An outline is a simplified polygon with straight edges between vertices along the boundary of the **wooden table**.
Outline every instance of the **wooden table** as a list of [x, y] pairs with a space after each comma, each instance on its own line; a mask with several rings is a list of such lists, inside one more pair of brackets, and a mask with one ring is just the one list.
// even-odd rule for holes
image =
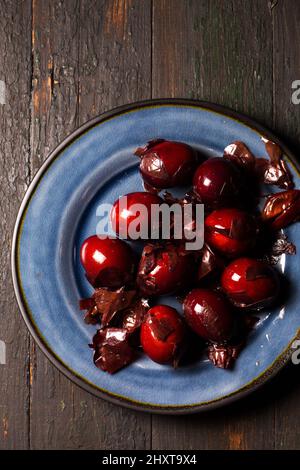
[[6, 84], [6, 105], [0, 104], [1, 203], [0, 207], [1, 241], [0, 257], [1, 293], [0, 340], [6, 341], [7, 365], [0, 365], [0, 448], [9, 449], [292, 449], [300, 447], [299, 370], [290, 365], [271, 383], [250, 397], [228, 407], [209, 413], [184, 417], [153, 416], [111, 405], [84, 392], [55, 369], [34, 344], [19, 313], [14, 297], [9, 266], [11, 236], [19, 204], [33, 176], [52, 149], [69, 133], [87, 120], [113, 107], [138, 100], [161, 97], [186, 97], [216, 102], [248, 114], [277, 132], [295, 151], [300, 150], [300, 107], [291, 103], [292, 82], [300, 78], [300, 2], [296, 0], [130, 0], [0, 0], [0, 79]]

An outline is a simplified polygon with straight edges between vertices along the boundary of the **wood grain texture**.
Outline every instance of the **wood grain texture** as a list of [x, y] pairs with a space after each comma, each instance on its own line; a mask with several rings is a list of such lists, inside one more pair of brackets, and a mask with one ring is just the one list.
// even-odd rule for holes
[[[79, 29], [79, 2], [56, 2], [34, 0], [32, 6], [32, 58], [33, 64], [32, 87], [31, 146], [31, 174], [36, 173], [50, 151], [69, 133], [76, 128], [78, 120], [77, 116], [78, 98], [78, 61]], [[74, 394], [72, 384], [55, 369], [31, 340], [30, 409], [30, 448], [72, 448], [74, 415], [72, 407]]]
[[296, 105], [292, 103], [292, 83], [296, 80], [300, 81], [300, 57], [297, 46], [300, 44], [300, 31], [299, 27], [300, 17], [300, 3], [293, 0], [286, 0], [284, 1], [279, 1], [272, 11], [272, 18], [274, 30], [274, 35], [273, 58], [274, 63], [273, 67], [274, 85], [274, 121], [273, 125], [276, 130], [289, 144], [298, 155], [300, 148], [300, 105]]
[[1, 250], [0, 255], [0, 338], [6, 342], [8, 366], [0, 366], [0, 448], [67, 449], [232, 449], [299, 449], [300, 444], [298, 395], [300, 387], [299, 371], [292, 365], [281, 372], [276, 379], [255, 394], [226, 408], [203, 414], [185, 417], [152, 416], [124, 409], [95, 398], [80, 389], [58, 372], [34, 345], [17, 310], [9, 274], [9, 246], [17, 209], [29, 182], [48, 154], [61, 140], [81, 123], [113, 107], [129, 102], [154, 97], [181, 97], [202, 99], [219, 103], [248, 114], [277, 131], [296, 152], [300, 152], [300, 106], [291, 104], [292, 82], [300, 79], [300, 57], [297, 51], [299, 42], [300, 2], [293, 0], [268, 1], [212, 0], [27, 0], [20, 2], [0, 0], [0, 80], [6, 81], [7, 97], [5, 106], [0, 104], [0, 190], [1, 194], [0, 217]]
[[[300, 158], [300, 104], [294, 105], [291, 98], [293, 90], [292, 85], [293, 81], [300, 80], [300, 57], [298, 52], [300, 41], [300, 3], [292, 0], [279, 1], [272, 11], [274, 30], [274, 124], [276, 130]], [[299, 366], [292, 365], [285, 370], [279, 387], [281, 392], [275, 404], [276, 434], [276, 449], [300, 449], [300, 435], [299, 422], [300, 416], [299, 397], [300, 389]]]
[[110, 0], [100, 1], [96, 0], [81, 2], [80, 22], [81, 26], [80, 39], [80, 75], [79, 79], [80, 87], [80, 121], [83, 122], [100, 113], [120, 105], [139, 100], [151, 98], [151, 0]]
[[[205, 1], [199, 0], [181, 1], [153, 0], [153, 59], [152, 80], [154, 97], [188, 97], [217, 102], [253, 116], [260, 121], [270, 126], [272, 122], [272, 103], [273, 99], [272, 86], [272, 43], [273, 39], [272, 22], [272, 15], [267, 3], [262, 1], [242, 2], [231, 1], [221, 2], [214, 0]], [[268, 395], [264, 392], [229, 407], [198, 416], [174, 418], [157, 416], [153, 417], [152, 448], [165, 449], [185, 448], [196, 449], [265, 449], [274, 447], [274, 432], [275, 428], [274, 405], [268, 399]]]
[[[147, 0], [109, 0], [101, 1], [97, 0], [81, 2], [80, 16], [79, 77], [79, 122], [82, 123], [97, 115], [121, 104], [151, 97], [151, 83], [149, 79], [151, 75], [151, 2]], [[93, 409], [96, 414], [95, 420], [98, 424], [94, 446], [98, 448], [111, 449], [150, 449], [151, 437], [151, 416], [112, 405], [97, 399], [92, 400]], [[89, 421], [83, 420], [81, 424], [90, 430]], [[85, 392], [81, 392], [81, 399], [87, 400], [87, 396]], [[87, 435], [83, 443], [89, 446], [89, 436]]]
[[29, 156], [30, 89], [31, 66], [30, 43], [30, 2], [23, 2], [19, 4], [13, 1], [1, 2], [0, 29], [0, 80], [4, 81], [6, 86], [6, 104], [0, 104], [0, 257], [0, 339], [6, 343], [7, 353], [7, 365], [0, 365], [0, 449], [27, 449], [29, 444], [28, 437], [29, 416], [28, 355], [29, 334], [19, 312], [15, 301], [10, 273], [10, 247], [13, 228], [20, 202], [27, 188], [30, 178], [28, 166]]
[[248, 114], [269, 125], [272, 114], [272, 19], [267, 1], [255, 0], [250, 2], [231, 0], [224, 2], [213, 0], [153, 0], [153, 66], [152, 70], [153, 86], [153, 97], [184, 97], [205, 100], [225, 105]]
[[[141, 57], [150, 36], [150, 2], [126, 1], [110, 2], [104, 1], [48, 1], [36, 0], [33, 4], [33, 85], [32, 98], [33, 102], [32, 121], [32, 172], [36, 171], [51, 149], [82, 122], [120, 103], [150, 96], [148, 77], [150, 69], [150, 48], [143, 61], [145, 69], [140, 68], [141, 60], [136, 63], [137, 51]], [[73, 384], [55, 369], [43, 355], [32, 344], [31, 362], [32, 366], [30, 419], [30, 446], [35, 449], [107, 449], [116, 448], [123, 449], [148, 448], [150, 444], [150, 416], [126, 410], [93, 397]]]

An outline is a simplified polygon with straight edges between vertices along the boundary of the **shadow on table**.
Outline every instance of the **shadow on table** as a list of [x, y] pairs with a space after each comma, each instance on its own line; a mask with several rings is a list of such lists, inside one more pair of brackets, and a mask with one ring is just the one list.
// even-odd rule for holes
[[254, 413], [258, 414], [262, 411], [266, 411], [266, 409], [284, 403], [288, 403], [294, 394], [299, 395], [300, 385], [300, 364], [299, 368], [291, 363], [290, 363], [272, 379], [255, 392], [237, 401], [222, 408], [218, 408], [214, 410], [190, 416], [189, 419], [198, 421], [200, 416], [209, 416], [212, 420], [226, 417], [227, 416], [233, 418], [243, 414], [244, 416]]

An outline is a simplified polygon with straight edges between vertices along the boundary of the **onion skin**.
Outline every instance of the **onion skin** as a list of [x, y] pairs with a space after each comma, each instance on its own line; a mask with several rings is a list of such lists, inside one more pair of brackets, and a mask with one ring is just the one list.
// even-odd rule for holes
[[281, 192], [273, 194], [267, 197], [262, 213], [262, 220], [270, 224], [273, 230], [279, 230], [284, 228], [296, 221], [300, 219], [300, 190], [291, 189], [291, 190]]

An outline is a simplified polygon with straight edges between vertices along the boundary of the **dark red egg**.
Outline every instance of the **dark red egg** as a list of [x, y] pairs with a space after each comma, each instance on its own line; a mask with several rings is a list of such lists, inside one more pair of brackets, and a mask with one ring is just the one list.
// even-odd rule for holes
[[117, 288], [125, 285], [132, 280], [134, 272], [134, 255], [130, 247], [124, 241], [113, 238], [100, 238], [96, 235], [86, 238], [81, 247], [80, 256], [82, 265], [85, 270], [89, 282], [95, 287], [100, 287]]
[[184, 327], [183, 322], [176, 310], [170, 306], [164, 305], [158, 305], [153, 307], [149, 310], [145, 320], [141, 327], [141, 331], [140, 335], [142, 348], [147, 355], [154, 361], [161, 364], [171, 363], [175, 361], [184, 337]]
[[161, 189], [184, 185], [190, 182], [192, 178], [193, 172], [197, 163], [197, 152], [191, 147], [185, 143], [165, 140], [161, 139], [157, 139], [149, 142], [144, 148], [140, 148], [134, 153], [141, 158], [140, 167], [140, 171], [144, 181], [149, 185], [155, 188]]
[[158, 234], [153, 238], [158, 238], [160, 221], [159, 223], [159, 216], [152, 216], [155, 207], [158, 208], [164, 202], [158, 195], [147, 192], [135, 192], [122, 196], [115, 202], [111, 211], [111, 221], [113, 230], [122, 238], [127, 239], [147, 239], [151, 238], [151, 229], [153, 234]]
[[205, 240], [209, 245], [220, 253], [230, 258], [239, 256], [248, 252], [253, 248], [257, 240], [258, 232], [258, 226], [254, 216], [244, 211], [233, 208], [225, 208], [223, 209], [218, 209], [210, 213], [205, 220]]
[[202, 203], [212, 208], [216, 208], [228, 206], [233, 206], [240, 205], [241, 191], [241, 176], [239, 171], [235, 165], [231, 162], [222, 158], [217, 157], [215, 158], [211, 158], [202, 163], [196, 170], [193, 181], [193, 188], [196, 195]]
[[223, 290], [231, 302], [236, 306], [240, 308], [248, 308], [259, 309], [267, 306], [274, 302], [278, 295], [279, 291], [279, 278], [277, 272], [269, 265], [261, 261], [251, 258], [243, 257], [233, 261], [224, 269], [221, 279], [221, 283]]
[[192, 255], [188, 254], [184, 249], [167, 242], [165, 246], [145, 245], [138, 269], [137, 284], [141, 292], [146, 296], [171, 294], [188, 284], [193, 275], [194, 267]]
[[185, 318], [190, 327], [201, 337], [206, 340], [217, 342], [221, 342], [230, 339], [233, 333], [234, 327], [234, 318], [230, 304], [224, 295], [218, 292], [208, 289], [197, 288], [192, 290], [186, 297], [183, 304], [183, 307]]

